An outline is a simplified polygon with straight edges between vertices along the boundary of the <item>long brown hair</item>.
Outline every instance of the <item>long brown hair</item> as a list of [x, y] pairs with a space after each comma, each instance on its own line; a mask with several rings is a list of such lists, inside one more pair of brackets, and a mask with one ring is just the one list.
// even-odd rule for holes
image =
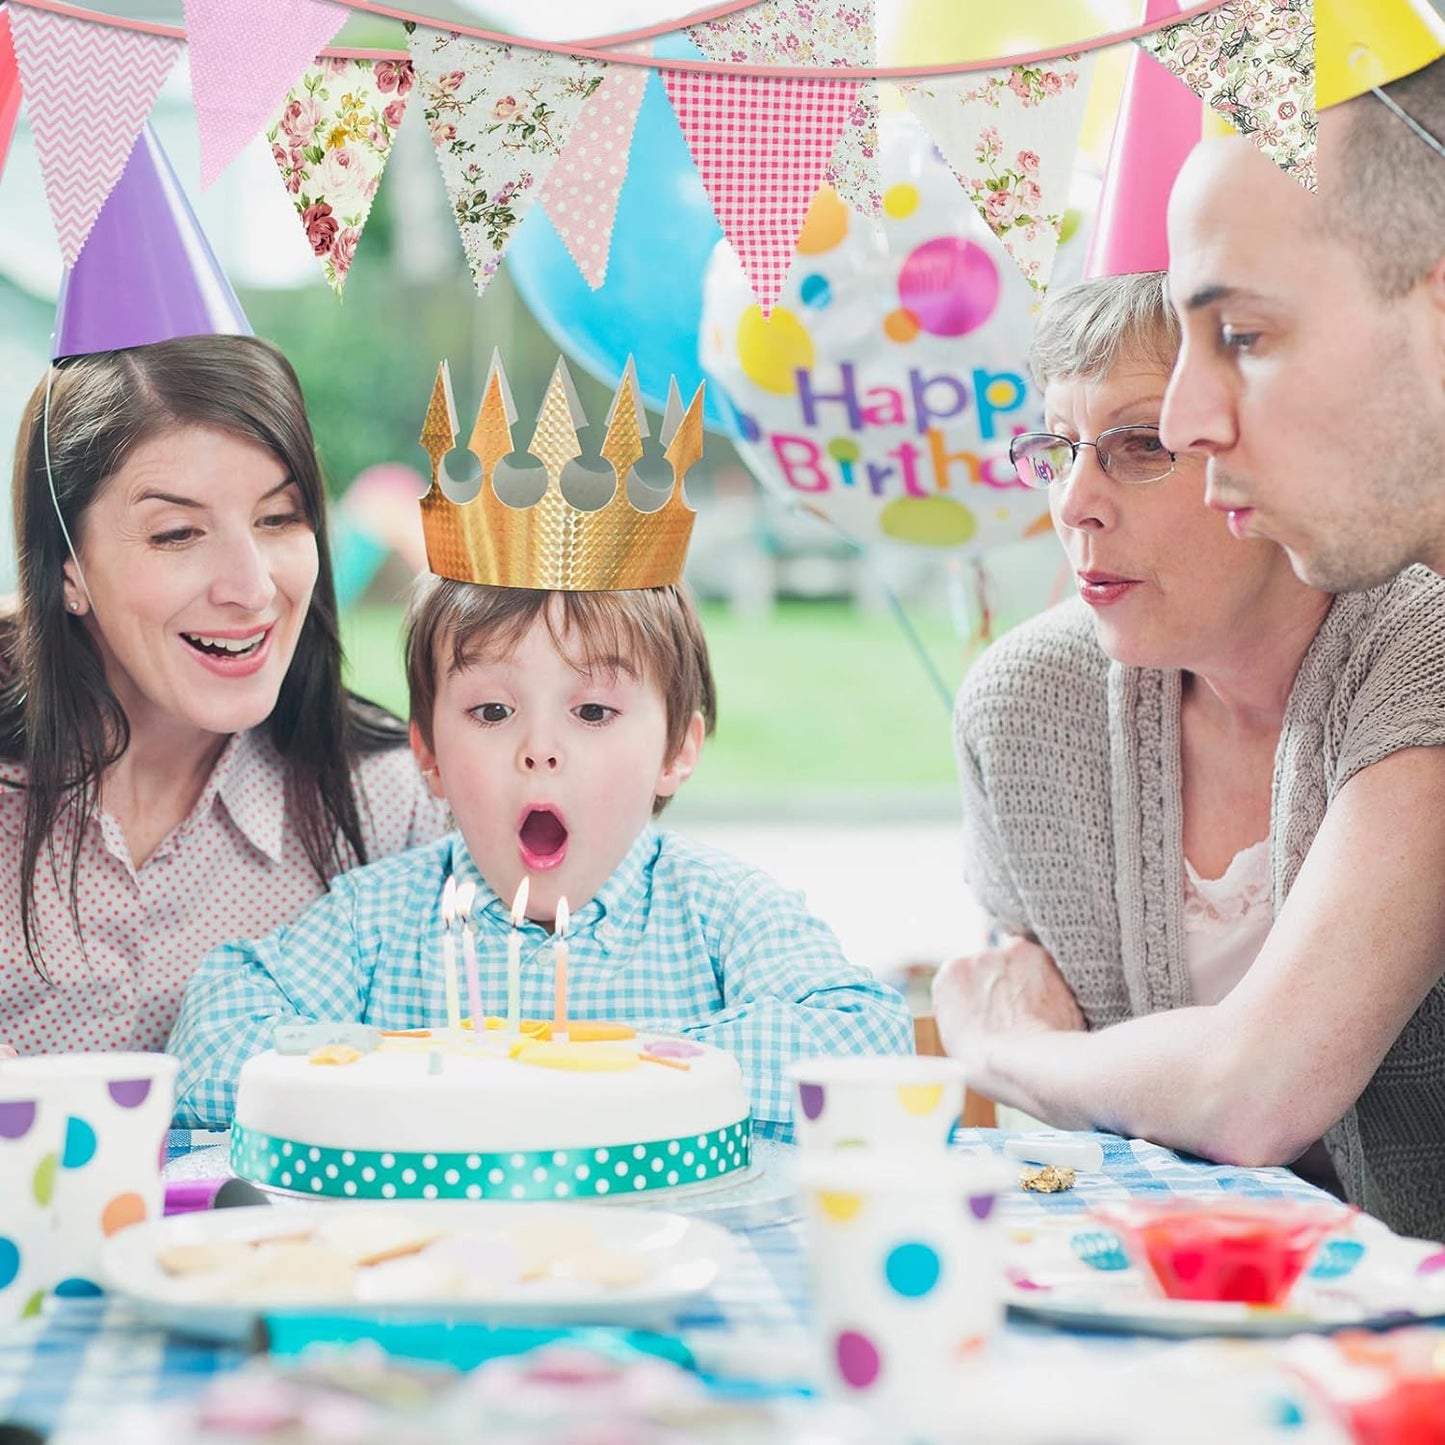
[[63, 593], [67, 540], [81, 537], [88, 508], [137, 447], [174, 427], [205, 426], [266, 447], [286, 468], [298, 489], [318, 548], [319, 572], [293, 657], [266, 728], [286, 766], [288, 814], [321, 881], [366, 858], [350, 767], [356, 755], [404, 744], [406, 734], [397, 719], [345, 691], [334, 587], [327, 540], [324, 486], [298, 380], [284, 356], [269, 343], [248, 336], [195, 336], [71, 359], [55, 367], [32, 396], [20, 424], [13, 483], [14, 529], [19, 559], [19, 608], [0, 624], [0, 757], [24, 764], [27, 794], [21, 877], [21, 916], [27, 956], [38, 972], [45, 972], [35, 934], [31, 887], [44, 850], [58, 887], [61, 855], [69, 854], [69, 910], [79, 935], [78, 872], [84, 829], [98, 811], [102, 777], [130, 745], [130, 722], [105, 677], [101, 657], [87, 632], [66, 611]]

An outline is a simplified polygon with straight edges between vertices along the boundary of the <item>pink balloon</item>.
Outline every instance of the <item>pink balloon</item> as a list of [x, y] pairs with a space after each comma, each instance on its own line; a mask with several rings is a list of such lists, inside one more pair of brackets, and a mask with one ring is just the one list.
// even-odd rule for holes
[[992, 314], [999, 300], [1001, 283], [995, 264], [980, 247], [958, 236], [942, 236], [921, 244], [907, 256], [898, 274], [899, 302], [913, 314], [924, 331], [936, 336], [961, 337], [981, 326]]

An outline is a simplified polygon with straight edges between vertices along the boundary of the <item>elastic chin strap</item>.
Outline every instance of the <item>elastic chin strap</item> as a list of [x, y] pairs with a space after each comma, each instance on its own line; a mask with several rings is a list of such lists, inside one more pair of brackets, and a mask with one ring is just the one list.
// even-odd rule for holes
[[1421, 140], [1442, 157], [1445, 157], [1445, 142], [1430, 133], [1379, 87], [1374, 87], [1372, 93]]
[[95, 608], [89, 587], [62, 512], [52, 471], [49, 441], [49, 424], [53, 376], [56, 368], [53, 363], [47, 368], [43, 406], [42, 429], [43, 455], [47, 482], [54, 510], [71, 559], [74, 563], [81, 587], [93, 614]]

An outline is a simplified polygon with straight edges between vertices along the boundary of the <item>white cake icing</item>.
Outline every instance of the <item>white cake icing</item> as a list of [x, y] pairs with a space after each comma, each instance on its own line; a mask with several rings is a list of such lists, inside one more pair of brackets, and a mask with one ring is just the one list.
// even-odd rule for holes
[[[518, 1059], [506, 1056], [504, 1039], [492, 1033], [481, 1044], [445, 1045], [441, 1039], [386, 1038], [379, 1049], [340, 1065], [319, 1064], [307, 1055], [263, 1053], [243, 1065], [236, 1104], [231, 1163], [238, 1174], [266, 1184], [312, 1194], [364, 1197], [593, 1197], [622, 1189], [641, 1191], [694, 1185], [747, 1166], [751, 1133], [747, 1098], [737, 1061], [725, 1051], [641, 1034], [626, 1041], [529, 1045]], [[689, 1050], [684, 1069], [642, 1060], [638, 1056], [652, 1048]], [[528, 1053], [551, 1067], [522, 1061]]]

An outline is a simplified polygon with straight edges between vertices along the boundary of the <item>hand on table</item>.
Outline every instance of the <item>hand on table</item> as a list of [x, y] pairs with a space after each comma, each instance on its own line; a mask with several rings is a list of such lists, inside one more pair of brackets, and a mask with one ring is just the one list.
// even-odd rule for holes
[[932, 993], [934, 1011], [943, 1045], [949, 1054], [968, 1059], [978, 1041], [1002, 1034], [1085, 1030], [1086, 1024], [1074, 995], [1045, 948], [1029, 939], [1015, 938], [975, 954], [954, 958], [943, 965], [935, 976]]

